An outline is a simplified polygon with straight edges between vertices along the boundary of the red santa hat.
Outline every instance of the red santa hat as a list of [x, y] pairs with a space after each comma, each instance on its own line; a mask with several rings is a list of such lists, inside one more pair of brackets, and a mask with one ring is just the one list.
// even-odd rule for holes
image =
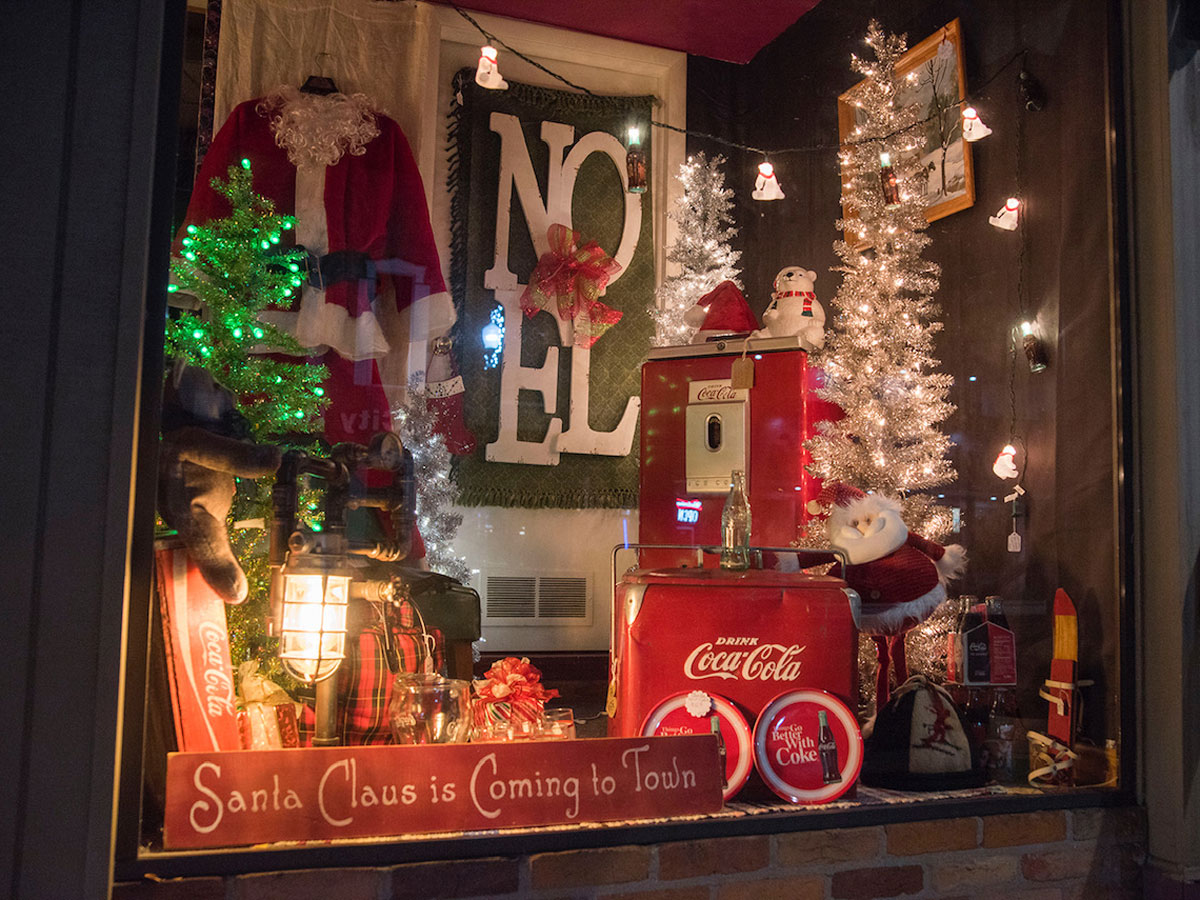
[[821, 490], [815, 500], [809, 501], [808, 508], [811, 515], [818, 515], [824, 508], [836, 505], [847, 509], [853, 501], [864, 499], [865, 495], [859, 488], [839, 481], [824, 483]]
[[700, 329], [707, 332], [736, 333], [749, 332], [758, 329], [759, 324], [742, 293], [733, 282], [728, 280], [722, 282], [697, 302], [697, 306], [708, 309]]

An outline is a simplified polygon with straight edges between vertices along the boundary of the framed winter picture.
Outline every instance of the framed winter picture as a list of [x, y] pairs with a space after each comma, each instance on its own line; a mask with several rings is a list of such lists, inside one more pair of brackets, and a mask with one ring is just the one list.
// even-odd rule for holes
[[[971, 149], [962, 132], [962, 109], [966, 93], [963, 48], [959, 20], [955, 19], [909, 50], [896, 65], [898, 88], [895, 107], [900, 108], [916, 103], [919, 109], [918, 124], [912, 128], [916, 146], [900, 164], [917, 163], [917, 180], [923, 187], [927, 202], [926, 219], [931, 222], [973, 205], [975, 197]], [[864, 119], [860, 96], [866, 84], [864, 80], [838, 97], [839, 136], [843, 145], [855, 141], [855, 129]], [[845, 207], [845, 218], [853, 218], [853, 210]]]

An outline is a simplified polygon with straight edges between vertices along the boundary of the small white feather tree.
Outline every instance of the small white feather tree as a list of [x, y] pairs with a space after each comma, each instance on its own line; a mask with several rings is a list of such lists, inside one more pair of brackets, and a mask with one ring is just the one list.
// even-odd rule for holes
[[737, 233], [731, 214], [733, 191], [725, 186], [725, 177], [722, 167], [726, 160], [722, 154], [709, 159], [701, 152], [688, 157], [677, 176], [685, 191], [678, 201], [678, 209], [668, 214], [678, 223], [678, 235], [668, 252], [667, 261], [679, 264], [679, 274], [668, 276], [656, 294], [656, 306], [651, 312], [656, 326], [654, 346], [671, 346], [689, 343], [697, 329], [684, 321], [684, 315], [702, 297], [723, 281], [730, 280], [742, 288], [736, 264], [741, 254], [730, 247], [729, 242]]

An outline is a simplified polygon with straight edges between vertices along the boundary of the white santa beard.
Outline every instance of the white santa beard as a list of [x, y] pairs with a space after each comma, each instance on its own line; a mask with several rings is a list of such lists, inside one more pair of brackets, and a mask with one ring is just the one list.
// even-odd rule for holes
[[[366, 144], [380, 134], [370, 103], [364, 95], [332, 95], [328, 97], [301, 93], [290, 86], [281, 88], [262, 102], [275, 111], [270, 123], [277, 144], [288, 151], [289, 159], [296, 168], [294, 219], [296, 242], [318, 258], [330, 252], [324, 194], [327, 166], [336, 164], [346, 152], [362, 156]], [[385, 357], [391, 349], [373, 309], [352, 317], [345, 308], [325, 301], [325, 290], [306, 281], [302, 288], [300, 304], [296, 311], [267, 310], [259, 317], [295, 337], [306, 353], [320, 353], [331, 347], [342, 356], [353, 361]]]
[[831, 547], [845, 554], [850, 565], [858, 565], [882, 558], [894, 552], [906, 543], [909, 530], [898, 514], [890, 510], [884, 510], [878, 514], [877, 522], [882, 524], [876, 530], [867, 535], [862, 535], [857, 528], [846, 524], [837, 526], [830, 534]]

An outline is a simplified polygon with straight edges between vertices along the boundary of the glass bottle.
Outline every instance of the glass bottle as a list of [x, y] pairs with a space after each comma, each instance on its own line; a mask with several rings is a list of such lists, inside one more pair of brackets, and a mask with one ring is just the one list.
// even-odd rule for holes
[[824, 783], [829, 784], [836, 783], [842, 780], [838, 758], [836, 740], [828, 723], [826, 710], [819, 710], [818, 748]]
[[739, 570], [748, 568], [751, 524], [751, 511], [746, 488], [745, 473], [741, 470], [733, 470], [731, 488], [725, 502], [722, 514], [722, 547], [720, 557], [720, 567], [727, 569]]
[[1011, 630], [1002, 607], [1002, 597], [995, 595], [986, 596], [985, 603], [985, 613], [987, 621], [994, 623], [999, 626]]
[[966, 683], [965, 654], [965, 637], [968, 615], [972, 607], [978, 603], [978, 598], [973, 595], [963, 594], [959, 599], [958, 612], [954, 627], [948, 637], [948, 644], [947, 662], [949, 681], [956, 683]]
[[1004, 785], [1018, 784], [1023, 778], [1027, 769], [1027, 738], [1016, 705], [1015, 690], [996, 688], [987, 726], [987, 773], [990, 779]]
[[965, 682], [973, 684], [989, 684], [991, 680], [989, 646], [986, 625], [986, 604], [973, 603], [967, 610], [964, 625], [964, 654]]
[[717, 738], [718, 744], [719, 765], [722, 777], [722, 789], [728, 788], [727, 770], [728, 772], [727, 749], [720, 728], [720, 715], [712, 714], [710, 721], [710, 731]]
[[644, 193], [647, 188], [647, 166], [645, 154], [640, 144], [631, 143], [628, 149], [626, 158], [628, 185], [627, 189], [628, 193]]
[[899, 206], [901, 201], [897, 178], [888, 153], [884, 152], [880, 156], [880, 176], [885, 208], [891, 209]]

